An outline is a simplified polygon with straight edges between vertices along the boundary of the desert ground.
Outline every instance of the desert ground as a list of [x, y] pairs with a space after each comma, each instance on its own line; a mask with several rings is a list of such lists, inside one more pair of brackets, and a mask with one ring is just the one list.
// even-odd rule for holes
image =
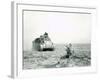
[[73, 48], [74, 51], [71, 57], [69, 58], [61, 59], [62, 56], [66, 55], [66, 50], [64, 49], [66, 49], [64, 44], [55, 44], [54, 47], [55, 45], [55, 50], [53, 51], [44, 51], [28, 50], [24, 50], [23, 53], [23, 69], [32, 69], [47, 68], [57, 68], [72, 67], [90, 66], [91, 64], [91, 45], [89, 44], [73, 44], [72, 48]]

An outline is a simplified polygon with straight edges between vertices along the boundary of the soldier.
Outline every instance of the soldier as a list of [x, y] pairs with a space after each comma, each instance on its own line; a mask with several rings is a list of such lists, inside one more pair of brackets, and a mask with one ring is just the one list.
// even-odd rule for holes
[[50, 39], [47, 32], [45, 32], [44, 35], [44, 39], [48, 41], [49, 39], [50, 41]]
[[40, 37], [40, 43], [42, 43], [43, 45], [44, 41], [44, 36], [42, 34]]
[[67, 54], [61, 57], [61, 59], [65, 59], [70, 57], [72, 54], [72, 44], [70, 43], [65, 46], [66, 48], [66, 50]]
[[72, 54], [72, 44], [70, 42], [69, 44], [64, 47], [66, 47], [66, 51], [67, 53], [66, 58], [69, 58]]

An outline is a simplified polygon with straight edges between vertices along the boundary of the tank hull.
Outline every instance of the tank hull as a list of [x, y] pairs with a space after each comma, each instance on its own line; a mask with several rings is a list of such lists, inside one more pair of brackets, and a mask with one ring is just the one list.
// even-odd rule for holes
[[34, 42], [33, 43], [33, 47], [35, 50], [42, 51], [53, 51], [54, 50], [54, 46], [52, 42], [50, 41], [44, 41], [44, 43]]

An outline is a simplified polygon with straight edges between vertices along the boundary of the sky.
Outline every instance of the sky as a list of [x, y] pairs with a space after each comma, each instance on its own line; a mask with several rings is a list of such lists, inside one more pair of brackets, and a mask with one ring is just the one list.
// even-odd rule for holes
[[27, 49], [31, 49], [32, 45], [32, 41], [38, 37], [46, 32], [48, 33], [50, 38], [51, 38], [52, 42], [57, 43], [64, 43], [62, 44], [69, 43], [90, 43], [91, 39], [91, 14], [87, 14], [71, 13], [65, 13], [51, 12], [29, 11], [24, 11], [23, 20], [24, 20], [23, 26], [24, 32], [24, 47], [25, 51]]

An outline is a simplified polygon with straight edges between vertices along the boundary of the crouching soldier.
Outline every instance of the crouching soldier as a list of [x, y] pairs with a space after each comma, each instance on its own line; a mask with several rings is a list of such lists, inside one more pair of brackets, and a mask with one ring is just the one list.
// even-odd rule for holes
[[66, 44], [65, 47], [66, 55], [65, 55], [61, 57], [60, 58], [60, 59], [57, 64], [57, 66], [61, 66], [61, 64], [64, 66], [68, 66], [68, 64], [72, 56], [73, 56], [74, 50], [72, 50], [72, 44], [70, 43], [68, 44]]

